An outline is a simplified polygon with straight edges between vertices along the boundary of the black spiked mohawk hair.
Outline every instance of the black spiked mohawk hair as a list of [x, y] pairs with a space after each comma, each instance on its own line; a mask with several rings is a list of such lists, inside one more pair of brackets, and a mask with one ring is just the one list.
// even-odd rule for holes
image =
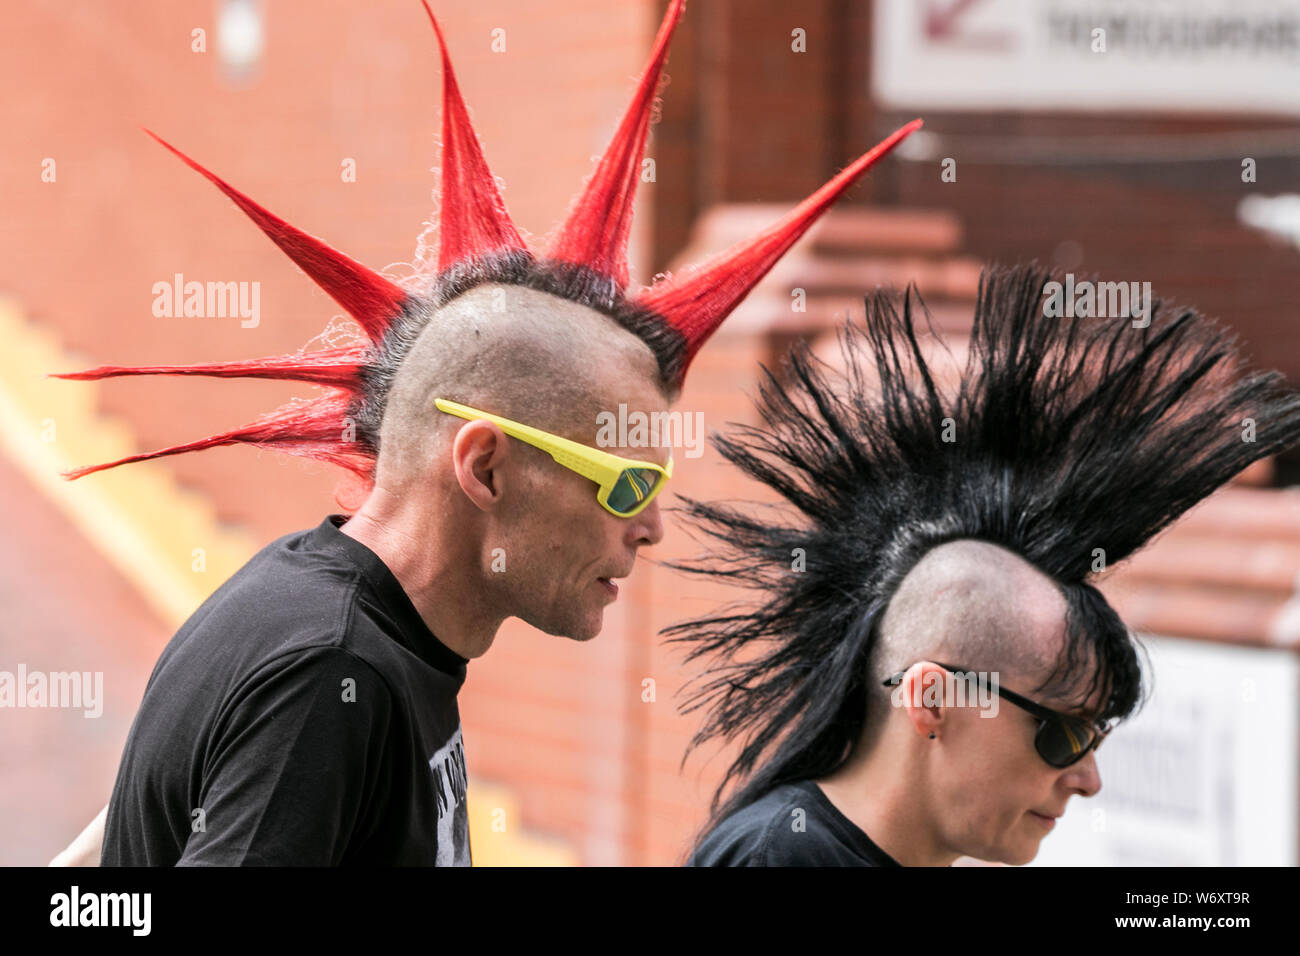
[[[903, 578], [932, 547], [956, 539], [979, 539], [1014, 551], [1056, 581], [1068, 604], [1066, 650], [1049, 680], [1077, 682], [1092, 661], [1092, 688], [1103, 687], [1101, 719], [1129, 717], [1141, 700], [1141, 672], [1130, 633], [1091, 582], [1098, 547], [1108, 566], [1122, 560], [1248, 465], [1300, 441], [1300, 396], [1282, 389], [1279, 374], [1245, 371], [1232, 336], [1194, 311], [1150, 302], [1147, 328], [1130, 319], [1054, 318], [1043, 314], [1047, 270], [1025, 266], [982, 273], [967, 361], [955, 388], [944, 387], [924, 356], [913, 316], [926, 308], [910, 287], [898, 313], [896, 292], [868, 296], [865, 326], [846, 324], [839, 334], [846, 372], [837, 375], [802, 343], [794, 348], [782, 379], [765, 369], [757, 405], [766, 424], [712, 439], [724, 458], [781, 495], [782, 504], [752, 510], [685, 499], [687, 521], [719, 546], [713, 555], [671, 565], [756, 590], [759, 602], [675, 625], [663, 633], [710, 667], [688, 686], [682, 712], [708, 711], [687, 753], [711, 739], [740, 742], [741, 748], [714, 796], [712, 824], [783, 782], [821, 777], [841, 765], [866, 724], [867, 656], [876, 642], [877, 623]], [[790, 573], [795, 549], [803, 549], [805, 573]], [[738, 787], [720, 809], [723, 792], [733, 781]]]

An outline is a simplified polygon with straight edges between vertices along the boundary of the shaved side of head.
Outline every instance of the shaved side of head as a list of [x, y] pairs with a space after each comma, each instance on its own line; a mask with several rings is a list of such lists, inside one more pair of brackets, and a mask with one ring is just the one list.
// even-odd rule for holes
[[389, 393], [382, 421], [376, 481], [397, 488], [427, 470], [439, 448], [465, 422], [436, 409], [434, 399], [445, 398], [590, 444], [597, 417], [628, 378], [654, 383], [665, 397], [672, 397], [662, 380], [654, 354], [642, 340], [604, 314], [552, 294], [520, 286], [493, 283], [477, 286], [433, 312], [398, 370]]
[[1018, 555], [993, 544], [976, 540], [957, 540], [932, 548], [903, 579], [880, 622], [879, 638], [869, 658], [870, 714], [874, 717], [888, 711], [890, 690], [879, 686], [883, 680], [921, 660], [943, 661], [956, 667], [985, 672], [997, 672], [1011, 685], [1028, 683], [1027, 693], [1037, 689], [1038, 682], [1053, 671], [1064, 643], [1069, 604], [1057, 583]]

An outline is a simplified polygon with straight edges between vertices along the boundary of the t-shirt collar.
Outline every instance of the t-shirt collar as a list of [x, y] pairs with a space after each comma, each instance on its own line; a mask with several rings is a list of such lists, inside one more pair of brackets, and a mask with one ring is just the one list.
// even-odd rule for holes
[[841, 832], [842, 837], [848, 841], [858, 853], [869, 859], [878, 866], [902, 866], [875, 843], [861, 828], [842, 813], [830, 800], [820, 786], [814, 781], [808, 780], [808, 790]]
[[361, 571], [366, 582], [379, 600], [381, 606], [392, 618], [404, 639], [402, 644], [431, 666], [461, 681], [465, 678], [468, 661], [441, 642], [427, 626], [399, 581], [378, 555], [359, 541], [341, 531], [340, 527], [350, 519], [349, 515], [331, 514], [326, 517], [312, 534], [314, 544], [342, 553]]

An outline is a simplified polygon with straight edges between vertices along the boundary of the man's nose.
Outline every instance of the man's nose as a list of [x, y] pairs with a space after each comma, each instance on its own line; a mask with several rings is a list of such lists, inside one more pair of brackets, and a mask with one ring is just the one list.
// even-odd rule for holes
[[628, 531], [632, 538], [632, 546], [653, 545], [659, 543], [662, 539], [664, 533], [658, 498], [657, 498], [631, 520], [632, 527]]

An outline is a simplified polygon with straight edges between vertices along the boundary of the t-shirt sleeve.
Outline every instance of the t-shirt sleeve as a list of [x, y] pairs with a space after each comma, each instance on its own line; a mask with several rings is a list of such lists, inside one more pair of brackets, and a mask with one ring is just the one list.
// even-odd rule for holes
[[197, 806], [189, 809], [193, 826], [177, 865], [284, 865], [327, 866], [340, 864], [354, 832], [370, 826], [366, 818], [376, 802], [393, 710], [392, 694], [381, 676], [360, 658], [338, 647], [316, 647], [284, 655], [263, 666], [237, 689], [220, 714], [204, 758]]

